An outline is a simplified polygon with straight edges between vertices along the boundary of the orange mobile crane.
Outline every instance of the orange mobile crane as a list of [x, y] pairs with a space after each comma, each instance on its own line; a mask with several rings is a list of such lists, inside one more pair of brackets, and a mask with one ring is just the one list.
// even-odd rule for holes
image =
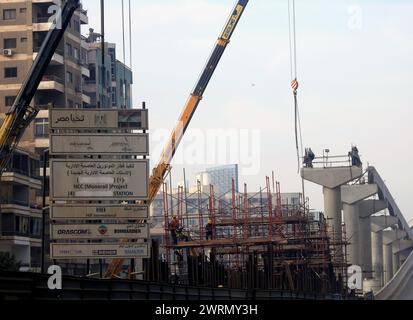
[[[170, 168], [170, 164], [183, 137], [193, 117], [207, 87], [222, 56], [249, 1], [250, 0], [238, 0], [233, 11], [220, 36], [217, 41], [214, 49], [195, 87], [186, 103], [177, 123], [156, 167], [154, 170], [149, 182], [149, 192], [148, 205], [152, 203], [161, 187], [165, 177]], [[117, 259], [112, 261], [107, 270], [105, 278], [113, 278], [119, 274], [124, 263], [124, 259]]]

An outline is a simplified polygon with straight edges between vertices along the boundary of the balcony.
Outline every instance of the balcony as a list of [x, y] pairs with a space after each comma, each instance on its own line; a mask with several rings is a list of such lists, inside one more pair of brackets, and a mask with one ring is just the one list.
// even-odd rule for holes
[[62, 93], [66, 92], [65, 91], [64, 84], [64, 80], [56, 76], [49, 75], [45, 75], [42, 79], [38, 88], [38, 90], [42, 91], [43, 90], [52, 91], [56, 91]]
[[[64, 65], [64, 59], [63, 52], [64, 51], [57, 49], [54, 54], [50, 63], [51, 66], [60, 66]], [[37, 56], [39, 51], [40, 51], [40, 47], [35, 47], [33, 51], [33, 60], [35, 60]]]
[[81, 5], [78, 11], [79, 13], [80, 22], [81, 24], [85, 24], [85, 25], [89, 24], [88, 14], [87, 10], [83, 9], [83, 8]]
[[61, 6], [62, 3], [61, 0], [32, 0], [32, 3], [35, 4], [51, 3], [55, 4], [59, 6]]
[[83, 93], [82, 94], [82, 101], [87, 104], [91, 104], [91, 99], [87, 94]]
[[33, 17], [33, 32], [48, 32], [52, 25], [52, 22], [48, 20], [50, 20], [50, 16], [36, 16], [38, 17]]
[[42, 210], [39, 206], [34, 204], [30, 205], [26, 202], [13, 199], [2, 199], [1, 202], [1, 212], [4, 213], [9, 213], [21, 215], [41, 214]]
[[41, 184], [42, 186], [41, 180], [32, 177], [28, 177], [28, 176], [18, 172], [8, 170], [2, 175], [1, 180], [1, 182], [4, 183], [21, 184], [19, 185], [27, 186], [34, 189], [41, 190]]
[[81, 71], [83, 76], [87, 78], [90, 78], [90, 70], [86, 67], [83, 65], [81, 65]]

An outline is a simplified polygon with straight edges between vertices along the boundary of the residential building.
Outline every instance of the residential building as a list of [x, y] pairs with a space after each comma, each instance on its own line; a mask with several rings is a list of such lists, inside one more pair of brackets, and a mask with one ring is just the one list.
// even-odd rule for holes
[[[0, 252], [7, 251], [15, 254], [17, 259], [27, 268], [39, 265], [39, 257], [41, 245], [37, 230], [42, 213], [38, 209], [42, 201], [42, 180], [33, 178], [34, 172], [29, 170], [35, 161], [37, 169], [44, 162], [43, 151], [49, 148], [49, 108], [88, 108], [100, 105], [109, 108], [132, 107], [131, 96], [132, 72], [120, 62], [116, 60], [116, 46], [106, 45], [107, 54], [104, 69], [102, 66], [100, 44], [96, 38], [92, 41], [80, 33], [83, 26], [88, 24], [87, 11], [80, 7], [74, 14], [62, 40], [57, 49], [33, 99], [32, 104], [40, 110], [36, 119], [26, 131], [19, 146], [21, 150], [16, 153], [10, 166], [10, 171], [4, 174], [1, 183], [1, 204], [0, 221], [4, 222], [1, 227]], [[54, 0], [0, 0], [0, 123], [12, 105], [30, 68], [40, 49], [52, 22], [51, 14], [48, 8], [62, 2]], [[16, 168], [26, 168], [16, 177]], [[101, 70], [105, 70], [105, 77], [101, 76]], [[46, 237], [49, 228], [46, 221]], [[101, 87], [97, 88], [96, 83], [102, 83]], [[79, 269], [75, 264], [71, 269]], [[108, 80], [99, 82], [99, 78]], [[24, 204], [17, 207], [17, 202]], [[101, 96], [95, 95], [102, 92]], [[48, 190], [48, 178], [46, 188]]]
[[0, 200], [1, 211], [0, 220], [0, 252], [9, 252], [16, 256], [16, 260], [20, 262], [22, 270], [29, 271], [38, 271], [40, 267], [41, 257], [41, 241], [42, 211], [38, 203], [37, 197], [42, 188], [41, 180], [39, 177], [39, 157], [35, 154], [21, 150], [17, 150], [14, 154], [6, 171], [1, 177]]
[[[1, 181], [2, 203], [1, 219], [2, 223], [2, 236], [0, 242], [0, 251], [11, 251], [25, 268], [39, 267], [40, 261], [41, 241], [39, 237], [39, 220], [41, 216], [40, 210], [42, 182], [38, 177], [39, 157], [49, 145], [48, 134], [48, 108], [53, 107], [59, 108], [72, 107], [79, 108], [90, 103], [90, 98], [84, 94], [82, 88], [83, 78], [90, 76], [84, 60], [86, 56], [81, 47], [81, 26], [88, 23], [87, 12], [80, 7], [75, 13], [60, 44], [57, 49], [32, 101], [33, 106], [40, 110], [37, 118], [26, 131], [20, 144], [21, 149], [14, 154], [9, 167], [9, 172], [4, 173]], [[33, 62], [36, 58], [52, 22], [52, 11], [48, 9], [57, 4], [55, 0], [29, 1], [18, 0], [12, 1], [0, 0], [0, 119], [4, 118], [6, 112], [10, 109]]]
[[[82, 47], [81, 26], [88, 23], [87, 12], [80, 7], [75, 13], [68, 27], [63, 39], [59, 45], [33, 99], [33, 105], [40, 109], [38, 117], [33, 124], [26, 132], [22, 140], [21, 147], [36, 149], [39, 153], [48, 147], [48, 111], [49, 107], [62, 108], [68, 107], [79, 108], [90, 103], [90, 97], [84, 94], [82, 87], [83, 79], [90, 76], [85, 59], [87, 55]], [[47, 1], [12, 1], [0, 0], [0, 46], [1, 50], [0, 61], [0, 113], [4, 114], [12, 106], [19, 89], [40, 49], [51, 25], [51, 15], [49, 8], [57, 3], [53, 0]]]
[[123, 63], [117, 60], [117, 56], [116, 45], [112, 43], [104, 43], [104, 68], [102, 68], [103, 64], [102, 57], [102, 44], [100, 41], [100, 34], [96, 33], [91, 28], [88, 37], [84, 39], [84, 45], [87, 49], [88, 55], [88, 65], [90, 72], [90, 78], [85, 81], [85, 91], [91, 99], [89, 107], [113, 108], [132, 109], [132, 100], [131, 87], [133, 83], [133, 78], [132, 71]]

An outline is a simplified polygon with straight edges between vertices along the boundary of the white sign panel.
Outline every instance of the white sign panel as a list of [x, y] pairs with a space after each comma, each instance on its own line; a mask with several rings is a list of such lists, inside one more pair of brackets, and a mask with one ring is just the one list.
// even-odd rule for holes
[[138, 258], [150, 258], [150, 245], [147, 243], [124, 243], [122, 244], [51, 244], [50, 255], [52, 260], [61, 260], [84, 259], [100, 259], [123, 258], [127, 259]]
[[148, 130], [148, 110], [119, 110], [97, 109], [50, 109], [50, 130], [69, 129], [123, 129]]
[[149, 164], [149, 160], [116, 160], [106, 161], [92, 160], [88, 161], [84, 160], [51, 160], [50, 198], [55, 201], [80, 200], [146, 200], [148, 196]]
[[149, 155], [149, 140], [147, 134], [52, 134], [50, 138], [51, 140], [50, 144], [51, 148], [50, 151], [52, 155], [117, 155], [121, 154], [130, 155], [145, 156]]
[[131, 220], [140, 219], [149, 219], [149, 210], [148, 206], [136, 205], [127, 204], [127, 205], [86, 205], [70, 204], [72, 205], [55, 204], [50, 206], [50, 212], [51, 220], [96, 220], [119, 219]]
[[124, 239], [145, 239], [149, 238], [149, 226], [146, 224], [94, 224], [72, 225], [63, 225], [55, 224], [51, 226], [51, 238], [54, 240], [94, 240], [115, 239], [119, 240]]

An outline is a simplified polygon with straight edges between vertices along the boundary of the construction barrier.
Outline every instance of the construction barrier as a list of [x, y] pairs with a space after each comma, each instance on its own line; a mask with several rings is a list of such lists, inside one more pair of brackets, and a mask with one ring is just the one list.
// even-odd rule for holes
[[338, 299], [337, 297], [320, 295], [312, 293], [297, 293], [284, 291], [262, 290], [244, 290], [198, 287], [176, 286], [176, 285], [129, 280], [104, 280], [70, 277], [63, 277], [63, 290], [49, 290], [47, 283], [50, 276], [32, 273], [2, 273], [0, 276], [0, 300], [72, 300], [76, 301], [99, 300], [109, 301], [118, 300], [126, 301], [137, 300], [158, 300], [171, 301], [175, 300], [188, 301], [222, 301], [273, 300], [325, 300]]

